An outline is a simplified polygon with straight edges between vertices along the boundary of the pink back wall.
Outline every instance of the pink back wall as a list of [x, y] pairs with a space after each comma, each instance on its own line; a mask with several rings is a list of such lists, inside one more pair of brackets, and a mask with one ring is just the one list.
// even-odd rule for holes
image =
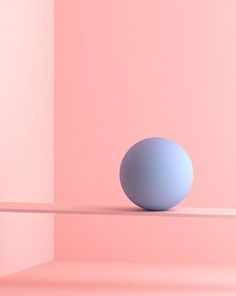
[[[194, 184], [190, 196], [180, 205], [191, 206], [220, 207], [235, 207], [236, 136], [236, 99], [236, 54], [236, 22], [234, 12], [236, 8], [236, 2], [232, 0], [202, 1], [112, 0], [73, 0], [63, 1], [55, 0], [55, 193], [56, 201], [81, 205], [132, 206], [121, 190], [118, 177], [118, 172], [121, 159], [128, 148], [140, 139], [152, 136], [163, 136], [174, 140], [184, 146], [192, 157], [195, 170]], [[229, 263], [236, 262], [236, 239], [232, 238], [236, 222], [227, 220], [151, 218], [93, 217], [56, 217], [56, 258], [111, 260], [128, 260]]]
[[[0, 2], [0, 34], [1, 38], [0, 57], [0, 132], [1, 136], [0, 153], [0, 201], [31, 202], [53, 202], [53, 36], [54, 6], [52, 0], [27, 0], [21, 1], [9, 0]], [[47, 215], [0, 213], [0, 276], [20, 270], [53, 259], [53, 216]]]

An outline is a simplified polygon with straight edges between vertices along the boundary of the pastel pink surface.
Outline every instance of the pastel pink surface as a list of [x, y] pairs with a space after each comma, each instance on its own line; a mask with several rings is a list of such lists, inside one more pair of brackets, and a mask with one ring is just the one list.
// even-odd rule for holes
[[6, 296], [36, 296], [40, 295], [73, 296], [77, 295], [90, 296], [110, 295], [114, 296], [123, 295], [147, 296], [151, 295], [170, 296], [226, 296], [233, 296], [236, 292], [236, 273], [235, 266], [224, 266], [218, 267], [213, 265], [208, 266], [194, 265], [168, 265], [139, 263], [115, 262], [97, 262], [57, 261], [53, 261], [25, 271], [0, 279], [0, 294]]
[[41, 203], [6, 203], [0, 202], [0, 212], [11, 213], [34, 213], [47, 214], [54, 213], [52, 214], [71, 215], [88, 215], [92, 218], [95, 214], [95, 216], [129, 216], [152, 217], [174, 217], [172, 218], [181, 217], [192, 218], [196, 217], [201, 218], [229, 218], [231, 219], [236, 218], [236, 208], [205, 208], [175, 207], [165, 211], [148, 211], [134, 207], [114, 207], [110, 206], [104, 207], [80, 207], [76, 205], [62, 204], [54, 203], [49, 204]]
[[[22, 1], [8, 0], [0, 2], [0, 34], [1, 38], [0, 57], [0, 85], [0, 133], [1, 137], [0, 152], [0, 201], [11, 202], [53, 202], [53, 196], [53, 0], [26, 0]], [[32, 214], [26, 214], [0, 213], [0, 276], [45, 262], [53, 258], [53, 216], [40, 216]]]
[[[169, 138], [181, 144], [191, 156], [195, 172], [193, 189], [181, 206], [200, 207], [236, 207], [235, 195], [236, 191], [234, 173], [236, 169], [235, 153], [236, 149], [235, 126], [236, 102], [235, 98], [236, 86], [235, 82], [236, 72], [236, 23], [235, 16], [236, 2], [232, 0], [202, 1], [187, 0], [173, 1], [114, 0], [88, 1], [78, 0], [59, 1], [55, 0], [55, 195], [56, 201], [88, 206], [97, 205], [132, 206], [121, 190], [118, 175], [119, 165], [124, 154], [131, 145], [141, 139], [152, 136], [161, 136]], [[61, 217], [56, 217], [55, 244], [56, 258], [107, 260], [134, 260], [164, 262], [236, 263], [236, 239], [232, 235], [236, 226], [236, 221], [208, 221], [193, 219], [187, 222], [181, 219], [175, 222], [171, 220], [153, 219], [145, 220], [117, 217], [108, 220], [107, 217]]]

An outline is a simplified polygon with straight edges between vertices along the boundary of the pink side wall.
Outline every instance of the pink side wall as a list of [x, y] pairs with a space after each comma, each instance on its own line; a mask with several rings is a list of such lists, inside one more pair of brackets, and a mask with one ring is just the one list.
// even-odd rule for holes
[[[235, 81], [236, 73], [236, 0], [178, 0], [69, 0], [65, 1], [55, 0], [55, 193], [56, 201], [81, 205], [132, 206], [121, 190], [118, 178], [118, 171], [121, 158], [129, 147], [138, 140], [152, 136], [163, 136], [174, 140], [184, 146], [192, 157], [195, 170], [194, 186], [190, 195], [181, 205], [190, 206], [219, 207], [236, 207], [235, 173], [236, 169], [236, 85]], [[191, 219], [116, 217], [97, 217], [57, 216], [55, 234], [56, 258], [107, 260], [134, 260], [168, 262], [209, 263], [236, 263], [236, 241], [235, 234], [236, 220], [230, 220], [189, 218]]]
[[[0, 57], [0, 131], [1, 138], [0, 151], [0, 201], [33, 202], [53, 202], [53, 52], [54, 4], [52, 0], [8, 0], [0, 2], [0, 34], [1, 38]], [[54, 225], [53, 216], [49, 215], [1, 213], [0, 218], [0, 276], [20, 270], [53, 259], [53, 233]]]

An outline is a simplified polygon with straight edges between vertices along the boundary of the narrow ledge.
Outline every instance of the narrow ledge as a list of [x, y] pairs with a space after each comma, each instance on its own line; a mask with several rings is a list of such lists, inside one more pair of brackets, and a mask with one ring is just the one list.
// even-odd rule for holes
[[232, 217], [236, 217], [236, 208], [201, 208], [179, 207], [173, 208], [167, 211], [147, 211], [137, 208], [130, 207], [130, 208], [103, 207], [86, 208], [73, 205], [64, 204], [36, 203], [16, 203], [0, 202], [0, 212], [30, 213], [53, 214], [66, 214], [89, 215], [94, 215], [127, 216], [151, 216], [180, 217], [225, 217], [223, 218]]

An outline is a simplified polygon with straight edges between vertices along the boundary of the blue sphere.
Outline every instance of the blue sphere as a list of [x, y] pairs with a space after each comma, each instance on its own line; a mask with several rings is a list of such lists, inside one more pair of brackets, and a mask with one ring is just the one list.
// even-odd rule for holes
[[142, 140], [131, 147], [123, 158], [120, 169], [120, 179], [121, 185], [125, 193], [130, 200], [141, 208], [148, 210], [155, 210], [159, 211], [166, 210], [174, 206], [184, 199], [184, 198], [190, 190], [193, 182], [193, 166], [190, 158], [184, 149], [179, 145], [174, 142], [167, 139], [155, 137]]

